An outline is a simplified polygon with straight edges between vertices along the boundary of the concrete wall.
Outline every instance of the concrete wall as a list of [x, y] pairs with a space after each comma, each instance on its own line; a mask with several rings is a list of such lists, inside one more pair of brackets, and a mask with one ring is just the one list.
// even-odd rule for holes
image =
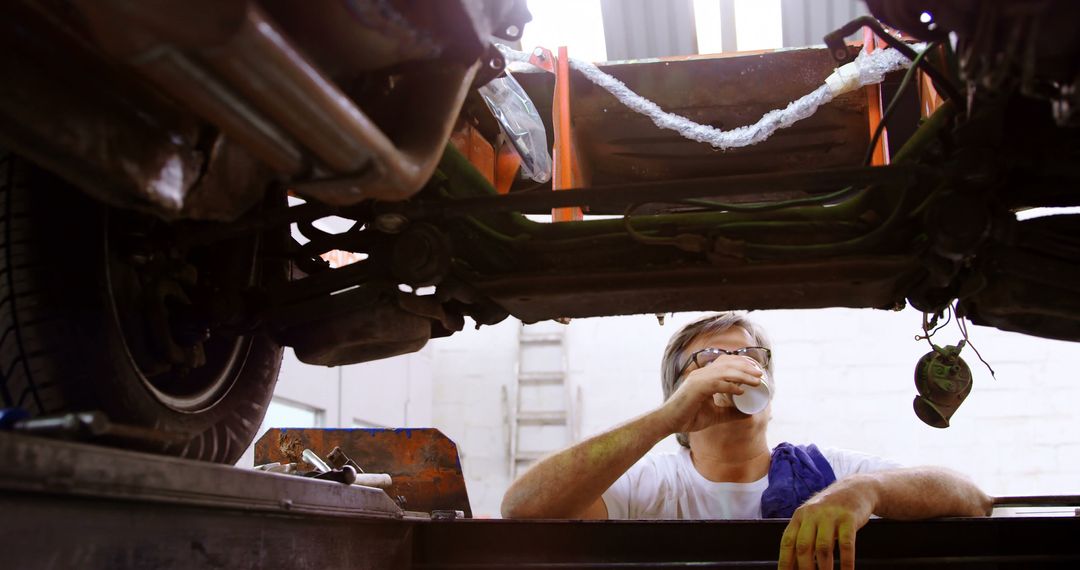
[[[931, 464], [949, 466], [969, 474], [987, 491], [996, 495], [1080, 493], [1080, 374], [1080, 345], [1031, 337], [980, 327], [969, 326], [972, 341], [997, 371], [996, 381], [968, 348], [962, 353], [974, 372], [975, 388], [945, 431], [923, 425], [912, 412], [914, 364], [929, 346], [912, 338], [920, 332], [921, 314], [911, 309], [902, 312], [832, 309], [807, 311], [762, 311], [753, 314], [772, 336], [776, 370], [771, 441], [810, 442], [880, 454], [910, 465]], [[431, 342], [434, 362], [434, 423], [459, 444], [474, 511], [479, 515], [497, 516], [500, 498], [509, 482], [507, 402], [502, 395], [513, 388], [518, 323], [509, 322]], [[567, 327], [570, 390], [576, 403], [577, 432], [584, 438], [651, 409], [660, 402], [659, 362], [664, 344], [677, 327], [698, 315], [671, 315], [661, 327], [653, 315], [576, 320]], [[955, 344], [960, 334], [952, 325], [934, 337], [940, 343]], [[661, 443], [660, 449], [676, 449], [672, 437]]]

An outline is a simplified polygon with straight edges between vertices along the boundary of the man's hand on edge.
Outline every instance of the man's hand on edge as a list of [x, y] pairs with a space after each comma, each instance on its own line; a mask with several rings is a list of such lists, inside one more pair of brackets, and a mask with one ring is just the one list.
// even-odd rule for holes
[[796, 510], [784, 532], [781, 542], [778, 569], [783, 570], [832, 569], [834, 545], [839, 542], [841, 569], [854, 569], [856, 532], [867, 523], [874, 509], [877, 493], [871, 477], [855, 476], [837, 483], [817, 494]]

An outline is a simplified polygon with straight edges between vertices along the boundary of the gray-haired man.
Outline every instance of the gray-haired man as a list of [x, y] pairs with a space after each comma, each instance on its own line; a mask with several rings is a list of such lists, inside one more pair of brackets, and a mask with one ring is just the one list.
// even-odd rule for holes
[[[511, 485], [501, 505], [505, 518], [579, 518], [746, 519], [791, 517], [780, 544], [780, 568], [832, 568], [833, 546], [839, 542], [842, 568], [854, 568], [855, 533], [874, 515], [897, 519], [915, 519], [948, 516], [981, 516], [989, 514], [993, 500], [962, 475], [937, 467], [905, 468], [869, 455], [840, 450], [782, 444], [770, 450], [765, 431], [771, 416], [771, 405], [755, 415], [743, 414], [732, 405], [731, 397], [771, 376], [771, 350], [763, 331], [740, 313], [719, 313], [696, 320], [674, 334], [665, 351], [662, 374], [665, 402], [653, 411], [543, 459]], [[674, 454], [645, 455], [657, 442], [674, 433], [685, 448]]]

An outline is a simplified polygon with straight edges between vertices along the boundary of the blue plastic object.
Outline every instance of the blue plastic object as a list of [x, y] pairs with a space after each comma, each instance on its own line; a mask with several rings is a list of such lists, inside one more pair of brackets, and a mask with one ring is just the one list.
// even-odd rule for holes
[[19, 408], [0, 408], [0, 430], [10, 430], [17, 421], [30, 418], [30, 414], [26, 410]]

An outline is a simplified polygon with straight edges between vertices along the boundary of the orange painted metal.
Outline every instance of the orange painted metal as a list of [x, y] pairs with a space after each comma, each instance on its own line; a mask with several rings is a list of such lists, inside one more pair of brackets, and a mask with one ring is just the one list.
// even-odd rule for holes
[[555, 58], [551, 51], [546, 48], [538, 47], [530, 54], [529, 63], [554, 75], [556, 73], [555, 62]]
[[515, 181], [521, 162], [520, 157], [510, 144], [503, 141], [499, 143], [498, 151], [475, 127], [469, 124], [463, 124], [452, 133], [450, 141], [454, 146], [484, 177], [496, 190], [500, 194], [507, 194]]
[[[575, 175], [574, 155], [572, 141], [570, 95], [570, 73], [567, 47], [563, 46], [559, 48], [555, 74], [555, 83], [553, 107], [554, 145], [554, 159], [552, 183], [554, 191], [575, 188]], [[579, 220], [583, 219], [582, 209], [575, 207], [569, 208], [552, 209], [552, 222], [558, 222]]]
[[450, 140], [459, 152], [466, 157], [473, 166], [494, 186], [496, 181], [496, 158], [493, 146], [471, 125], [466, 123], [453, 131]]
[[338, 429], [308, 428], [275, 428], [267, 431], [255, 444], [255, 465], [275, 462], [290, 463], [307, 447], [324, 459], [337, 446], [367, 473], [388, 473], [394, 482], [385, 492], [405, 510], [425, 512], [436, 510], [461, 510], [468, 517], [472, 516], [456, 445], [437, 429], [429, 428], [378, 429], [370, 428]]
[[[882, 119], [883, 107], [880, 85], [867, 85], [865, 89], [868, 101], [869, 133], [873, 134], [878, 127]], [[888, 132], [887, 127], [883, 132], [873, 152], [871, 166], [881, 166], [889, 163], [888, 142]], [[880, 47], [876, 35], [868, 28], [863, 28], [864, 40], [864, 49], [868, 54]]]
[[920, 112], [922, 117], [926, 118], [932, 115], [944, 102], [944, 100], [934, 87], [933, 83], [925, 73], [919, 72], [920, 96]]
[[495, 170], [495, 189], [500, 194], [508, 194], [517, 176], [521, 163], [521, 158], [511, 145], [504, 142], [500, 148], [496, 157]]
[[920, 111], [922, 118], [926, 118], [932, 115], [940, 106], [944, 104], [944, 100], [934, 86], [932, 81], [929, 76], [922, 72], [919, 72], [917, 77], [919, 85], [919, 93]]

